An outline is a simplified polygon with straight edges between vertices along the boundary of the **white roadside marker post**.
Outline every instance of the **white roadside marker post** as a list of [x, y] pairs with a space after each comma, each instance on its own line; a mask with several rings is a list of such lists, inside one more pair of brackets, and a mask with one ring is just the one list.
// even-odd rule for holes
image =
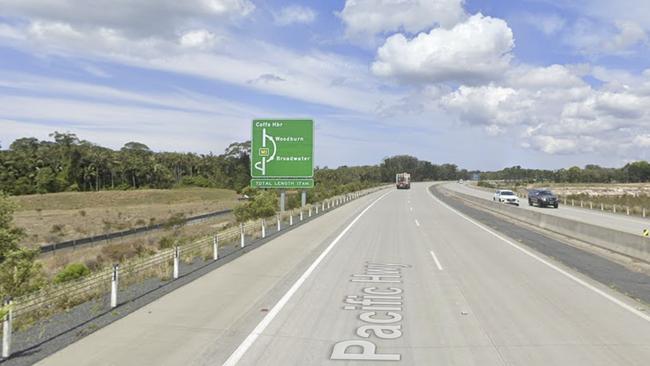
[[315, 214], [318, 215], [319, 211], [319, 206], [321, 206], [317, 204], [316, 206], [315, 204]]
[[629, 217], [630, 213], [630, 209], [629, 206], [627, 207], [626, 208], [626, 213]]
[[604, 203], [601, 203], [601, 211], [604, 211]]
[[11, 356], [11, 349], [12, 329], [13, 315], [13, 311], [11, 308], [12, 301], [9, 297], [4, 300], [4, 306], [8, 307], [8, 311], [5, 315], [3, 319], [3, 333], [2, 352], [2, 356], [5, 360]]
[[261, 221], [261, 234], [262, 238], [265, 238], [266, 236], [265, 221], [263, 218]]
[[614, 203], [613, 208], [613, 213], [616, 213], [616, 206]]
[[117, 298], [119, 275], [119, 264], [115, 264], [114, 266], [113, 264], [113, 269], [111, 281], [111, 301], [110, 305], [112, 309], [113, 308], [117, 307]]
[[593, 208], [593, 202], [589, 202], [590, 206], [590, 210], [594, 209]]
[[281, 221], [279, 213], [277, 216], [277, 231], [279, 232], [281, 229]]
[[308, 209], [308, 217], [311, 217], [312, 215], [312, 209], [311, 205]]
[[213, 236], [213, 260], [218, 260], [218, 232], [217, 234]]
[[240, 244], [241, 248], [244, 248], [245, 244], [245, 238], [244, 227], [243, 223], [240, 223]]
[[293, 211], [290, 211], [289, 221], [289, 225], [292, 226], [293, 226]]
[[300, 221], [303, 221], [303, 212], [301, 208], [300, 211]]
[[644, 219], [646, 216], [646, 209], [644, 208], [642, 208], [642, 215]]
[[179, 266], [180, 258], [179, 247], [175, 246], [174, 252], [173, 263], [173, 279], [177, 279], [179, 276]]

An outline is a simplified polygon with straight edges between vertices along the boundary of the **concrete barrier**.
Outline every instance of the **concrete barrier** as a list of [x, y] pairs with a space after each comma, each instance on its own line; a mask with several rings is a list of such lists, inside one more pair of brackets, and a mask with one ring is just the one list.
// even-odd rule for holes
[[455, 196], [487, 209], [504, 215], [508, 217], [592, 244], [612, 251], [645, 261], [650, 262], [650, 238], [632, 234], [577, 221], [546, 214], [542, 212], [521, 209], [517, 207], [491, 201], [465, 194], [448, 190], [438, 186], [434, 188], [444, 192], [449, 195]]

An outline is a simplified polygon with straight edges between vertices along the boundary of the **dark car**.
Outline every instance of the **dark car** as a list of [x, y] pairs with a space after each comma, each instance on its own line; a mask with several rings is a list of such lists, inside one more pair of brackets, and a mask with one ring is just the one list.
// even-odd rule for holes
[[549, 190], [530, 190], [528, 194], [528, 202], [530, 206], [536, 205], [539, 207], [546, 207], [551, 206], [558, 209], [559, 203], [558, 198]]

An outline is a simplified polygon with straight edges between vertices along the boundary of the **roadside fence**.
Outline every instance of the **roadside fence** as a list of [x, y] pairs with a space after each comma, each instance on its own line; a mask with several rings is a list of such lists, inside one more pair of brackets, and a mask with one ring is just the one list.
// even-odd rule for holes
[[[146, 226], [139, 227], [121, 231], [95, 235], [93, 236], [69, 240], [61, 242], [42, 245], [40, 248], [41, 253], [53, 253], [59, 250], [79, 247], [104, 241], [104, 242], [108, 243], [110, 240], [119, 239], [129, 236], [146, 233], [164, 228], [168, 224], [164, 223], [159, 223]], [[226, 215], [233, 211], [230, 209], [223, 210], [190, 217], [184, 220], [188, 224], [202, 222], [211, 218]]]
[[6, 359], [33, 350], [45, 342], [82, 327], [93, 320], [110, 313], [132, 302], [137, 302], [144, 296], [172, 283], [178, 279], [191, 274], [233, 255], [242, 254], [249, 248], [263, 245], [267, 238], [278, 236], [289, 229], [309, 221], [351, 201], [387, 187], [383, 186], [337, 196], [300, 208], [278, 213], [274, 216], [252, 221], [228, 228], [188, 244], [176, 245], [149, 256], [122, 262], [83, 278], [72, 282], [49, 286], [39, 291], [20, 298], [4, 300], [5, 308], [10, 309], [3, 319], [2, 345], [2, 358]]

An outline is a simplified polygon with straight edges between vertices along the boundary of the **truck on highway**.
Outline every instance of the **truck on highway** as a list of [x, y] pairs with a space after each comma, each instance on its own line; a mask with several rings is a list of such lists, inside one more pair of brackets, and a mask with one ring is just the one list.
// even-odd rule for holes
[[405, 172], [406, 173], [400, 173], [396, 174], [396, 185], [397, 189], [410, 189], [410, 184], [411, 178], [410, 174]]

